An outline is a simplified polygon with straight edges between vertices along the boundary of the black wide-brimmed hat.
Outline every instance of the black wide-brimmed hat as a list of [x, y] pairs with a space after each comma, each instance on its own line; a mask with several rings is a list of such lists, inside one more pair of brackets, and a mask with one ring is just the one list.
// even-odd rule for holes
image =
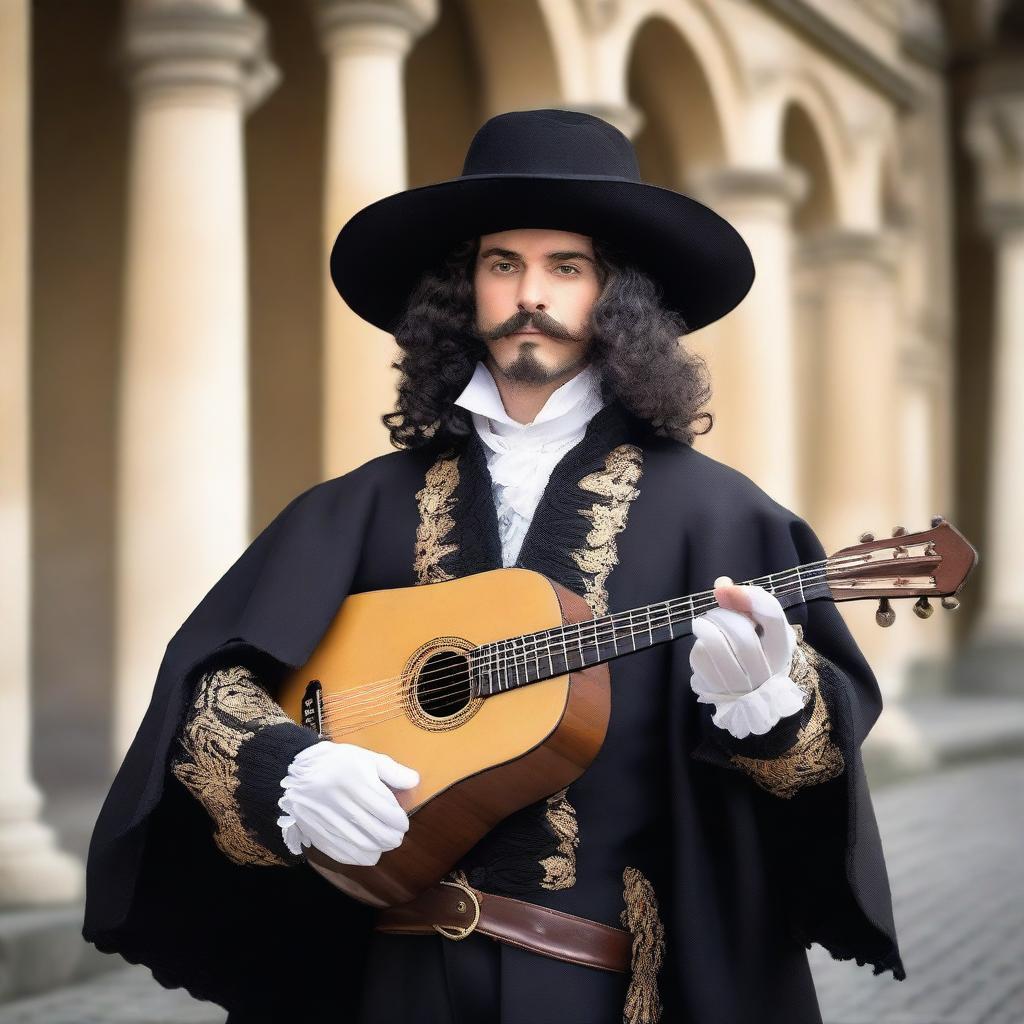
[[552, 228], [585, 235], [608, 243], [660, 284], [664, 305], [681, 315], [692, 331], [724, 316], [744, 298], [755, 277], [750, 249], [733, 226], [707, 206], [686, 195], [642, 181], [634, 148], [625, 135], [606, 121], [584, 113], [555, 109], [506, 112], [490, 119], [475, 133], [460, 177], [396, 193], [359, 210], [341, 229], [331, 251], [330, 273], [337, 290], [357, 315], [392, 334], [422, 273], [441, 264], [454, 245], [480, 235], [518, 228]]

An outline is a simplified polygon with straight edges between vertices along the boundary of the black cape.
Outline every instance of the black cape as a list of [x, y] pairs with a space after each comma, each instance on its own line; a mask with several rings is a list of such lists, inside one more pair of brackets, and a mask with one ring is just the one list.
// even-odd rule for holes
[[[568, 789], [580, 823], [577, 884], [537, 901], [620, 926], [622, 867], [638, 866], [654, 885], [668, 943], [659, 981], [666, 1022], [811, 1022], [820, 1020], [804, 947], [818, 941], [833, 954], [904, 978], [883, 854], [860, 754], [860, 745], [882, 709], [878, 684], [833, 602], [820, 598], [787, 609], [787, 617], [825, 660], [821, 688], [846, 767], [841, 775], [782, 799], [761, 789], [718, 748], [708, 706], [698, 704], [689, 686], [692, 635], [612, 661], [612, 717], [605, 743], [591, 767]], [[372, 911], [345, 896], [307, 867], [235, 866], [214, 846], [207, 812], [169, 773], [168, 764], [197, 674], [212, 658], [230, 657], [287, 670], [304, 665], [347, 594], [416, 584], [418, 491], [445, 445], [434, 442], [418, 450], [392, 452], [305, 491], [284, 508], [205, 596], [168, 644], [146, 713], [100, 812], [89, 849], [84, 937], [100, 949], [149, 966], [158, 981], [242, 1013], [252, 1007], [291, 1020], [297, 999], [312, 1019], [355, 1020], [338, 1009], [362, 984]], [[627, 442], [642, 451], [642, 473], [606, 584], [609, 611], [711, 589], [719, 574], [743, 581], [826, 557], [812, 529], [741, 474], [685, 445], [660, 437], [613, 401], [591, 419], [585, 438], [563, 457], [551, 474], [516, 564], [539, 571], [582, 594], [584, 578], [566, 551], [584, 541], [595, 522], [579, 512], [589, 497], [577, 483], [602, 467], [611, 448]], [[500, 543], [483, 448], [474, 433], [456, 445], [460, 470], [446, 570], [456, 576], [501, 567]], [[515, 1019], [527, 1019], [536, 993], [523, 973], [504, 980], [519, 993]]]

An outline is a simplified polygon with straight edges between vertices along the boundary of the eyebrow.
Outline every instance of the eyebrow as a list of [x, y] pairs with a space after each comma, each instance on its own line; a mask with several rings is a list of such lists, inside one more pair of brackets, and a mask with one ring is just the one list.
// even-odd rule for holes
[[[556, 260], [561, 261], [573, 259], [581, 259], [593, 263], [593, 258], [584, 252], [570, 250], [550, 252], [544, 257], [549, 260]], [[507, 259], [522, 259], [521, 254], [511, 250], [496, 247], [492, 247], [479, 254], [481, 260], [497, 254]]]

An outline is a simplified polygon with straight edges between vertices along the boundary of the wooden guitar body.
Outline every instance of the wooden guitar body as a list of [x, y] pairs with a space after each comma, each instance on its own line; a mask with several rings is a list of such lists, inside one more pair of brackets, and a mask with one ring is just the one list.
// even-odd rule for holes
[[[309, 662], [283, 680], [277, 701], [296, 722], [303, 723], [310, 683], [319, 680], [322, 699], [322, 732], [334, 741], [351, 743], [389, 755], [420, 772], [420, 785], [394, 794], [411, 819], [404, 841], [371, 866], [343, 865], [310, 847], [308, 861], [317, 871], [353, 898], [377, 907], [405, 903], [442, 878], [474, 844], [509, 814], [570, 784], [588, 768], [605, 739], [610, 711], [609, 665], [601, 663], [486, 697], [471, 697], [468, 687], [450, 683], [461, 654], [479, 645], [593, 618], [591, 609], [581, 598], [532, 569], [504, 568], [439, 583], [350, 595], [343, 603]], [[444, 680], [444, 690], [433, 689], [435, 680]]]

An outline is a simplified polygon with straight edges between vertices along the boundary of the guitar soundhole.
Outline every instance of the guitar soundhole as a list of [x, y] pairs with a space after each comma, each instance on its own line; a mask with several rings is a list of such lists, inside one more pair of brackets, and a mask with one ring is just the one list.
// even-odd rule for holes
[[459, 652], [441, 651], [431, 656], [421, 667], [416, 684], [416, 696], [421, 709], [432, 718], [447, 718], [467, 708], [471, 697], [467, 657]]

